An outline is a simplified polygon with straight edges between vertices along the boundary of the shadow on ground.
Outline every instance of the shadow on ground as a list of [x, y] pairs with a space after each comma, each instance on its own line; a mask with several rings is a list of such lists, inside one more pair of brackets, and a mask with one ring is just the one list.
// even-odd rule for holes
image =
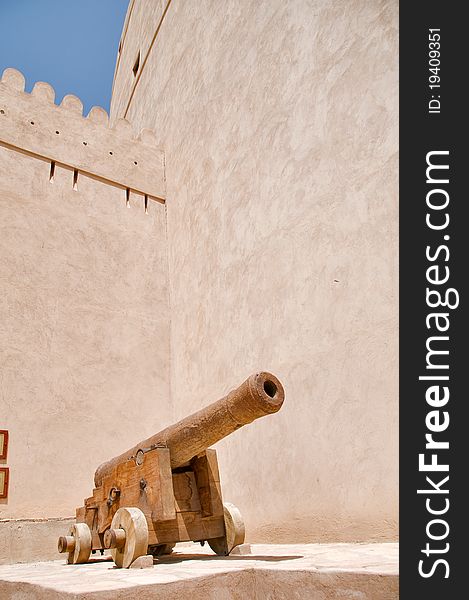
[[[170, 555], [155, 557], [153, 563], [154, 565], [163, 564], [173, 564], [196, 560], [197, 561], [254, 561], [277, 562], [304, 558], [304, 556], [299, 554], [293, 555], [233, 555], [225, 556], [189, 553], [185, 554], [181, 553], [176, 553]], [[106, 562], [112, 562], [112, 558], [108, 555], [92, 557], [87, 562], [87, 564], [92, 564]], [[114, 569], [119, 568], [115, 565], [111, 566]]]
[[276, 562], [303, 558], [302, 555], [269, 556], [263, 555], [234, 555], [224, 556], [201, 554], [183, 554], [179, 553], [177, 554], [155, 558], [155, 564], [161, 563], [164, 564], [170, 564], [182, 562], [190, 560], [211, 561], [217, 560], [230, 561], [256, 560], [257, 561]]

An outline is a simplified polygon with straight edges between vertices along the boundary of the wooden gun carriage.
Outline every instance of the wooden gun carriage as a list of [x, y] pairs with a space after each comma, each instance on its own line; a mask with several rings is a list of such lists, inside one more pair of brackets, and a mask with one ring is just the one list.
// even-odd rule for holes
[[210, 446], [243, 426], [261, 417], [278, 411], [284, 402], [284, 390], [278, 379], [270, 373], [260, 372], [249, 377], [243, 384], [223, 398], [145, 440], [126, 452], [99, 466], [94, 475], [95, 488], [92, 494], [76, 512], [76, 521], [67, 536], [60, 536], [58, 543], [59, 552], [68, 552], [68, 562], [73, 564], [87, 562], [92, 551], [110, 549], [117, 567], [129, 567], [138, 557], [150, 554], [154, 556], [170, 553], [175, 544], [182, 541], [207, 542], [217, 555], [228, 555], [235, 546], [244, 543], [244, 524], [241, 514], [233, 504], [223, 504], [216, 451]]

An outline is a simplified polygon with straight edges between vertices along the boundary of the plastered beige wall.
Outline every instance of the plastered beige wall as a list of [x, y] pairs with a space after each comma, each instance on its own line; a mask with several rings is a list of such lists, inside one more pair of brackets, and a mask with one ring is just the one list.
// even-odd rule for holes
[[[0, 500], [0, 518], [31, 518], [70, 516], [92, 492], [94, 469], [104, 460], [170, 422], [172, 416], [169, 395], [169, 329], [165, 205], [150, 201], [145, 215], [144, 196], [131, 192], [127, 203], [125, 190], [81, 173], [73, 190], [73, 169], [57, 164], [52, 184], [50, 180], [50, 162], [0, 145], [0, 364], [0, 428], [9, 430], [9, 451], [6, 463], [10, 469], [10, 487], [8, 500]], [[0, 523], [0, 537], [9, 525]], [[2, 116], [8, 119], [8, 106]]]
[[46, 519], [0, 519], [0, 565], [38, 561], [57, 560], [57, 538], [67, 532], [75, 521], [75, 518], [48, 518]]
[[287, 395], [283, 411], [239, 431], [218, 446], [224, 497], [237, 504], [245, 516], [249, 540], [290, 541], [395, 539], [397, 535], [397, 150], [398, 146], [397, 5], [395, 0], [312, 1], [202, 0], [198, 2], [172, 0], [146, 60], [127, 112], [128, 64], [124, 53], [149, 37], [147, 15], [154, 13], [151, 0], [135, 0], [117, 73], [110, 118], [125, 116], [137, 127], [153, 127], [166, 156], [171, 328], [171, 393], [176, 419], [220, 396], [256, 369], [271, 369], [284, 383]]
[[[118, 50], [116, 62], [115, 79], [113, 83], [113, 94], [116, 100], [126, 108], [130, 101], [134, 89], [137, 83], [152, 45], [166, 9], [171, 0], [154, 0], [148, 3], [137, 0], [130, 0]], [[139, 36], [132, 35], [137, 23], [139, 30]], [[126, 36], [129, 30], [130, 35]]]

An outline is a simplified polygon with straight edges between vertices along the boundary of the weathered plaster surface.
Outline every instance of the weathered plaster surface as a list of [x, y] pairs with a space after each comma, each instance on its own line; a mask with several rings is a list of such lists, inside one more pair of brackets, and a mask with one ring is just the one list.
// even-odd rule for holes
[[[166, 156], [171, 315], [171, 391], [176, 419], [217, 398], [258, 368], [272, 370], [284, 382], [287, 398], [281, 412], [238, 432], [219, 445], [224, 497], [238, 505], [245, 516], [250, 540], [287, 541], [396, 539], [397, 533], [397, 139], [397, 2], [393, 0], [334, 2], [324, 0], [262, 1], [172, 0], [137, 85], [127, 116], [136, 127], [153, 127]], [[152, 12], [152, 1], [136, 0], [142, 18], [130, 19], [123, 51], [148, 37], [146, 15]], [[128, 75], [118, 70], [111, 111], [112, 120], [125, 114]]]
[[[115, 78], [113, 85], [113, 100], [126, 107], [130, 100], [135, 85], [136, 85], [147, 56], [151, 48], [157, 30], [167, 6], [171, 0], [153, 0], [149, 3], [138, 0], [130, 0], [120, 43], [120, 50], [117, 55]], [[132, 34], [137, 26], [139, 33], [138, 37]], [[139, 68], [135, 69], [138, 60]], [[127, 32], [131, 33], [127, 37]], [[125, 112], [124, 108], [123, 117]]]
[[68, 531], [75, 519], [69, 518], [55, 518], [51, 519], [16, 519], [0, 520], [0, 564], [29, 563], [37, 561], [56, 560], [58, 555], [57, 550], [57, 541], [59, 537]]
[[81, 565], [67, 565], [60, 561], [0, 567], [0, 598], [7, 600], [47, 600], [64, 599], [83, 600], [98, 599], [121, 600], [138, 598], [142, 600], [157, 598], [163, 600], [181, 599], [196, 600], [302, 600], [306, 599], [329, 600], [396, 600], [398, 596], [398, 561], [397, 544], [312, 544], [308, 545], [252, 545], [252, 555], [219, 557], [195, 545], [190, 548], [180, 548], [171, 556], [159, 559], [152, 568], [142, 570], [112, 569], [112, 563], [99, 560], [93, 564]]
[[49, 183], [50, 163], [0, 146], [0, 312], [2, 316], [0, 324], [0, 422], [10, 433], [8, 464], [10, 468], [10, 491], [8, 499], [0, 501], [0, 518], [70, 516], [92, 491], [94, 470], [99, 463], [170, 422], [169, 379], [169, 330], [165, 206], [151, 201], [145, 214], [143, 196], [132, 193], [127, 207], [125, 190], [80, 174], [73, 190], [73, 170], [56, 165], [53, 182]]

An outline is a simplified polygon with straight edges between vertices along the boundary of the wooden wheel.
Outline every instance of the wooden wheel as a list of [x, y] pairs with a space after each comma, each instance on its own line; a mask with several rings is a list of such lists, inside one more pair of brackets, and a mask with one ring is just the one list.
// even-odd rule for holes
[[105, 538], [105, 546], [111, 548], [111, 555], [117, 567], [128, 568], [136, 558], [147, 554], [148, 542], [148, 527], [145, 515], [140, 509], [134, 507], [130, 508], [123, 507], [118, 509], [113, 518], [110, 529], [106, 531]]
[[90, 529], [86, 523], [77, 523], [71, 526], [69, 536], [61, 536], [58, 541], [58, 549], [60, 553], [68, 552], [68, 556], [67, 560], [68, 564], [75, 564], [86, 563], [90, 557], [92, 546], [92, 538]]
[[207, 540], [209, 545], [214, 552], [218, 555], [226, 556], [237, 546], [244, 543], [245, 535], [245, 528], [243, 519], [241, 514], [237, 507], [230, 503], [224, 503], [225, 536]]

